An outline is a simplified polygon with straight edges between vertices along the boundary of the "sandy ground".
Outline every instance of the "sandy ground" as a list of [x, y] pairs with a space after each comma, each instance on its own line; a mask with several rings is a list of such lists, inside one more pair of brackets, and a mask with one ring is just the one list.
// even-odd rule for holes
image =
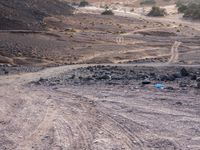
[[[0, 74], [7, 74], [0, 77], [0, 150], [112, 150], [200, 150], [200, 113], [199, 90], [189, 86], [180, 89], [176, 81], [163, 84], [168, 84], [172, 90], [159, 90], [154, 87], [155, 83], [145, 86], [141, 86], [141, 80], [132, 80], [131, 84], [120, 80], [118, 84], [110, 84], [98, 83], [82, 85], [65, 84], [54, 84], [54, 86], [37, 85], [33, 84], [51, 77], [58, 77], [80, 67], [87, 67], [86, 63], [96, 63], [100, 64], [105, 63], [120, 63], [116, 66], [127, 67], [133, 67], [138, 66], [143, 67], [164, 68], [169, 66], [195, 68], [199, 68], [200, 46], [200, 37], [199, 39], [200, 28], [199, 23], [180, 19], [181, 15], [173, 15], [174, 11], [174, 7], [170, 5], [165, 7], [172, 13], [164, 18], [149, 18], [144, 16], [143, 12], [143, 8], [136, 8], [135, 12], [124, 12], [125, 7], [114, 10], [116, 16], [103, 16], [99, 14], [104, 10], [93, 6], [80, 9], [72, 16], [62, 17], [64, 16], [46, 17], [43, 21], [49, 25], [48, 30], [37, 32], [25, 30], [5, 30], [0, 32]], [[16, 66], [14, 73], [24, 71], [22, 70], [39, 71], [32, 73], [21, 73], [14, 75], [10, 75], [9, 66]], [[48, 68], [40, 71], [40, 67], [54, 66], [65, 65], [60, 67]], [[169, 70], [165, 69], [162, 73], [167, 75]], [[19, 65], [26, 66], [25, 69], [17, 67]], [[65, 66], [67, 64], [84, 64], [82, 65], [71, 65]], [[55, 80], [56, 83], [66, 81]], [[98, 1], [92, 0], [93, 3]], [[97, 2], [96, 6], [100, 6]]]
[[76, 65], [74, 66], [67, 66], [51, 68], [35, 73], [30, 73], [18, 75], [4, 76], [0, 76], [0, 90], [1, 104], [0, 109], [1, 113], [0, 118], [0, 149], [6, 149], [27, 150], [31, 149], [38, 150], [46, 150], [50, 149], [55, 150], [59, 149], [70, 150], [111, 150], [115, 149], [136, 150], [142, 149], [149, 150], [197, 150], [200, 148], [199, 107], [199, 92], [195, 90], [177, 91], [167, 91], [157, 90], [151, 86], [143, 87], [138, 86], [137, 82], [131, 85], [109, 85], [99, 84], [76, 86], [71, 85], [47, 87], [29, 84], [30, 82], [39, 80], [41, 78], [48, 78], [56, 76], [63, 72], [67, 72], [78, 67], [84, 67], [84, 65]]
[[[22, 30], [5, 30], [0, 32], [0, 64], [36, 66], [46, 66], [72, 64], [99, 63], [117, 63], [142, 62], [167, 62], [171, 56], [171, 49], [175, 42], [182, 42], [178, 48], [179, 58], [175, 63], [190, 64], [199, 64], [199, 58], [200, 54], [199, 49], [200, 37], [199, 39], [200, 29], [199, 22], [192, 22], [188, 20], [183, 20], [180, 15], [173, 14], [176, 10], [174, 5], [164, 6], [171, 14], [163, 18], [146, 17], [142, 12], [142, 8], [136, 8], [134, 12], [124, 11], [124, 7], [120, 6], [114, 11], [116, 16], [104, 16], [100, 14], [104, 9], [93, 6], [78, 9], [74, 15], [65, 17], [61, 16], [51, 17], [47, 17], [44, 19], [44, 23], [48, 24], [48, 31], [42, 31], [38, 32]], [[145, 7], [144, 10], [148, 11], [149, 7]]]

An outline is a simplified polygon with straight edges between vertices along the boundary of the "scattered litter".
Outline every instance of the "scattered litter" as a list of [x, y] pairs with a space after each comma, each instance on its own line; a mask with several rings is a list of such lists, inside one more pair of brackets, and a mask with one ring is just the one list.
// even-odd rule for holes
[[154, 87], [158, 89], [164, 89], [164, 85], [162, 84], [155, 84], [155, 86]]

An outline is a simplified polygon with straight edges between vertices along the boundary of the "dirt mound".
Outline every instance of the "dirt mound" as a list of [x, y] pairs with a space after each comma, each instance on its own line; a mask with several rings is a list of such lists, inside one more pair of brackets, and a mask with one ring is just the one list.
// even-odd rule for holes
[[0, 3], [0, 30], [19, 29], [41, 29], [45, 27], [45, 23], [43, 21], [44, 18], [49, 16], [62, 15], [68, 15], [73, 13], [73, 8], [69, 6], [66, 2], [62, 2], [57, 0], [19, 0], [21, 1], [16, 0], [12, 0], [6, 1], [8, 0], [1, 0]]

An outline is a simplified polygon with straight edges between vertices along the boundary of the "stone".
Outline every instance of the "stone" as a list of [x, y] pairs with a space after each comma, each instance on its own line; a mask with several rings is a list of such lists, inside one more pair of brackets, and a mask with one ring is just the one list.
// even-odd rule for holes
[[188, 87], [188, 84], [184, 82], [180, 82], [179, 85], [179, 87]]
[[176, 102], [176, 105], [183, 105], [183, 103], [181, 102]]
[[41, 78], [37, 81], [39, 82], [43, 82], [41, 83], [48, 81], [48, 79]]
[[197, 77], [196, 80], [198, 82], [200, 82], [200, 77]]
[[95, 79], [90, 76], [86, 76], [88, 77], [84, 77], [82, 80], [86, 82], [89, 81], [93, 80]]
[[168, 81], [169, 79], [167, 75], [160, 75], [159, 79], [161, 80], [159, 81]]
[[144, 79], [146, 80], [142, 81], [143, 86], [144, 85], [151, 84], [151, 81], [147, 79]]
[[181, 76], [185, 77], [189, 75], [188, 71], [184, 68], [183, 67], [180, 71]]
[[181, 74], [179, 73], [175, 73], [171, 75], [175, 78], [181, 78]]
[[169, 81], [175, 81], [176, 79], [173, 75], [169, 75], [168, 78]]
[[175, 90], [173, 87], [169, 86], [164, 89], [166, 89], [171, 91]]
[[111, 78], [111, 76], [109, 75], [101, 75], [103, 76], [99, 76], [98, 79], [101, 80], [110, 80]]
[[194, 74], [192, 75], [191, 76], [191, 80], [197, 80], [197, 76]]
[[75, 75], [74, 74], [68, 79], [75, 79]]
[[200, 82], [197, 83], [197, 88], [200, 89]]

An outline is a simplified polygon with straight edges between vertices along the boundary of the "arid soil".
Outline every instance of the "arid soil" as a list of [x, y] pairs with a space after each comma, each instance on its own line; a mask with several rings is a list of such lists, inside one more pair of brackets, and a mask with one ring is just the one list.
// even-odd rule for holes
[[175, 42], [180, 42], [180, 44], [177, 48], [178, 56], [176, 63], [187, 64], [199, 64], [199, 49], [200, 37], [199, 39], [200, 28], [199, 24], [187, 21], [183, 21], [178, 18], [171, 16], [164, 18], [156, 18], [146, 17], [136, 11], [135, 13], [126, 13], [122, 11], [115, 10], [115, 16], [104, 16], [99, 14], [105, 9], [94, 7], [87, 7], [85, 8], [78, 8], [73, 15], [61, 15], [45, 16], [43, 19], [43, 23], [47, 25], [45, 30], [36, 31], [24, 30], [23, 28], [20, 30], [4, 30], [0, 32], [0, 64], [35, 66], [46, 66], [70, 64], [101, 63], [115, 63], [150, 62], [168, 62], [172, 54], [172, 49]]
[[70, 15], [72, 14], [74, 9], [67, 4], [66, 2], [55, 0], [19, 0], [21, 1], [15, 0], [8, 0], [10, 1], [5, 0], [1, 0], [0, 3], [0, 30], [44, 30], [48, 24], [47, 24], [43, 21], [45, 17], [49, 17], [62, 15], [67, 16], [65, 15]]
[[[163, 18], [145, 17], [150, 6], [141, 7], [138, 0], [126, 1], [120, 3], [116, 0], [102, 1], [88, 0], [92, 5], [82, 8], [70, 5], [68, 0], [23, 0], [19, 2], [15, 0], [1, 0], [0, 5], [0, 123], [0, 150], [200, 150], [200, 65], [200, 22], [181, 19], [181, 14], [177, 14], [174, 5], [175, 1], [157, 0], [157, 5], [165, 7], [171, 13]], [[100, 13], [105, 10], [101, 5], [107, 3], [113, 10], [115, 16], [104, 16]], [[134, 6], [134, 12], [129, 11]]]
[[[0, 76], [0, 84], [1, 82], [0, 90], [1, 104], [0, 109], [1, 113], [0, 118], [0, 149], [32, 150], [46, 150], [51, 149], [55, 150], [59, 149], [70, 150], [111, 150], [115, 149], [136, 150], [144, 149], [147, 150], [197, 150], [200, 148], [199, 141], [200, 132], [199, 123], [199, 109], [200, 105], [199, 100], [199, 91], [196, 87], [191, 85], [196, 84], [196, 80], [190, 80], [192, 73], [198, 74], [199, 67], [187, 70], [191, 74], [184, 77], [182, 76], [174, 82], [166, 81], [151, 80], [152, 83], [143, 85], [140, 83], [144, 80], [138, 79], [134, 79], [135, 75], [139, 73], [144, 76], [150, 71], [158, 75], [162, 73], [180, 73], [178, 68], [170, 67], [163, 72], [159, 67], [140, 66], [136, 67], [131, 66], [105, 67], [101, 66], [97, 67], [88, 67], [85, 65], [73, 65], [46, 69], [35, 73], [29, 73], [20, 75]], [[85, 82], [88, 84], [82, 84], [88, 71], [91, 73], [96, 71], [96, 75], [108, 71], [112, 78], [95, 78], [99, 81], [95, 83]], [[153, 83], [164, 83], [165, 89], [156, 89]], [[187, 82], [186, 87], [180, 87], [179, 82], [188, 80], [192, 81], [190, 86]], [[132, 76], [133, 80], [127, 80], [124, 74]], [[118, 75], [121, 79], [117, 81], [117, 78], [113, 78], [113, 75]], [[55, 83], [53, 84], [44, 84], [47, 80], [48, 78], [48, 83]], [[83, 77], [78, 80], [75, 79], [81, 76]], [[75, 73], [74, 77], [70, 76]], [[80, 67], [83, 69], [75, 69]], [[41, 84], [34, 84], [39, 82]]]

